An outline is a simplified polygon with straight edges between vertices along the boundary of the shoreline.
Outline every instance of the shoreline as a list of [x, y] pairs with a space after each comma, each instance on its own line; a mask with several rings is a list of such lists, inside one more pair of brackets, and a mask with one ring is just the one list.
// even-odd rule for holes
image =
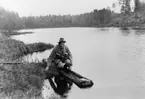
[[[44, 50], [53, 48], [53, 46], [49, 44], [41, 43], [36, 43], [27, 45], [20, 41], [12, 39], [3, 35], [0, 35], [0, 64], [0, 72], [1, 82], [1, 86], [0, 91], [1, 89], [0, 97], [6, 99], [4, 98], [11, 99], [11, 98], [18, 99], [36, 99], [34, 98], [42, 99], [41, 93], [41, 89], [43, 85], [44, 77], [45, 77], [44, 70], [45, 65], [42, 63], [34, 63], [22, 62], [21, 58], [22, 56], [30, 53], [42, 51]], [[36, 49], [37, 47], [37, 51]], [[19, 60], [16, 60], [17, 59]]]
[[129, 29], [133, 29], [140, 30], [138, 29], [145, 30], [145, 24], [141, 24], [135, 25], [137, 24], [133, 25], [127, 24], [128, 25], [120, 24], [114, 24], [116, 23], [110, 24], [111, 23], [107, 24], [101, 24], [94, 26], [69, 26], [55, 27], [48, 27], [34, 28], [24, 28], [15, 30], [12, 32], [8, 32], [1, 30], [0, 32], [4, 35], [10, 37], [8, 36], [22, 35], [27, 34], [31, 34], [35, 33], [30, 31], [26, 32], [28, 31], [24, 32], [18, 32], [16, 31], [23, 30], [28, 30], [43, 29], [53, 29], [57, 28], [55, 29], [60, 28], [121, 28], [124, 29], [122, 28], [126, 29], [128, 28]]
[[3, 35], [8, 36], [19, 35], [28, 34], [32, 34], [34, 32], [2, 32]]
[[[140, 25], [128, 25], [128, 26], [123, 26], [123, 25], [108, 25], [107, 23], [106, 25], [99, 25], [99, 26], [68, 26], [68, 27], [47, 27], [47, 28], [44, 28], [42, 27], [42, 28], [25, 28], [20, 30], [30, 30], [30, 29], [33, 30], [33, 29], [54, 29], [54, 28], [134, 28], [134, 29], [142, 29], [145, 28], [145, 26], [140, 26]], [[20, 31], [18, 35], [21, 35], [21, 34], [31, 34], [35, 32], [24, 32], [24, 33], [21, 33]], [[145, 24], [142, 24], [142, 25], [145, 25]], [[15, 35], [15, 34], [12, 34], [12, 35]], [[17, 34], [16, 34], [17, 35]]]

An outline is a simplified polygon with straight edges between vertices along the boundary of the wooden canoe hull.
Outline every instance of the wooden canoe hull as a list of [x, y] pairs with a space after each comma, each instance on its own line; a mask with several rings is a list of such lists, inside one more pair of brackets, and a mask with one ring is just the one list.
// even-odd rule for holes
[[69, 80], [75, 84], [80, 88], [88, 88], [92, 87], [94, 83], [93, 82], [93, 81], [85, 77], [84, 77], [81, 75], [69, 69], [65, 70], [67, 69], [61, 69], [60, 72], [67, 80]]

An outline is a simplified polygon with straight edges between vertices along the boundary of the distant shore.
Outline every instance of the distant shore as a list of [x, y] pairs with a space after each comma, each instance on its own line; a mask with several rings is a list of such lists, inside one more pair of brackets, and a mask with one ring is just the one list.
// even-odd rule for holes
[[5, 31], [1, 33], [7, 36], [19, 35], [26, 34], [32, 34], [34, 32], [5, 32]]

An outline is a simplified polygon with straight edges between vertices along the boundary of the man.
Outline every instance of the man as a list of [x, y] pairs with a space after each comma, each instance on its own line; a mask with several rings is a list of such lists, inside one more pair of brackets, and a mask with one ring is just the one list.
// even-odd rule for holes
[[72, 66], [72, 55], [68, 47], [64, 44], [67, 42], [63, 39], [65, 38], [60, 38], [58, 44], [55, 46], [48, 59], [46, 71], [50, 72], [48, 74], [48, 76], [52, 77], [53, 76], [58, 76], [59, 74], [59, 68], [65, 68], [67, 65], [68, 67]]
[[[45, 70], [46, 72], [47, 77], [44, 79], [48, 79], [51, 85], [55, 92], [60, 93], [62, 93], [59, 95], [62, 95], [62, 97], [65, 92], [66, 91], [70, 89], [71, 89], [72, 83], [73, 82], [66, 82], [64, 78], [62, 79], [59, 74], [59, 70], [62, 68], [70, 68], [71, 65], [72, 67], [72, 55], [68, 47], [64, 44], [67, 42], [63, 39], [65, 38], [60, 38], [58, 44], [55, 46], [50, 55], [47, 62], [47, 66]], [[55, 84], [56, 82], [57, 87], [55, 86], [53, 85], [56, 85], [52, 83], [54, 83], [52, 80], [53, 76], [54, 78]], [[67, 90], [64, 89], [68, 88], [67, 89]], [[64, 92], [62, 91], [63, 89], [64, 91]]]

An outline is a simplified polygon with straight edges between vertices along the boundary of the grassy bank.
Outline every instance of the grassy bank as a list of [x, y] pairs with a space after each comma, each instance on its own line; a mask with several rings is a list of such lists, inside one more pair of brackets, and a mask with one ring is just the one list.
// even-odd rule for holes
[[30, 54], [34, 52], [38, 52], [48, 50], [46, 49], [50, 49], [54, 47], [52, 44], [38, 43], [36, 43], [25, 45], [23, 42], [12, 39], [11, 39], [8, 37], [4, 36], [0, 36], [0, 47], [1, 45], [0, 50], [0, 62], [4, 60], [5, 61], [15, 60], [25, 55]]
[[41, 52], [45, 51], [46, 49], [50, 49], [54, 47], [52, 44], [48, 44], [42, 43], [41, 42], [39, 43], [27, 44], [28, 51], [26, 52], [28, 53]]
[[11, 62], [18, 58], [22, 57], [22, 56], [33, 52], [41, 51], [52, 48], [54, 46], [50, 44], [38, 43], [26, 45], [23, 42], [11, 39], [5, 36], [0, 35], [0, 95], [1, 99], [41, 99], [41, 88], [43, 83], [42, 83], [44, 79], [44, 65], [41, 63], [22, 63], [19, 61], [20, 63], [18, 64], [1, 64], [4, 62]]
[[0, 74], [1, 82], [0, 80], [1, 86], [0, 91], [1, 89], [0, 97], [4, 99], [6, 98], [11, 99], [28, 99], [32, 98], [41, 97], [41, 89], [43, 82], [45, 76], [43, 70], [44, 72], [44, 68], [42, 68], [42, 64], [38, 64], [30, 63], [31, 64], [26, 63], [24, 64], [6, 64], [0, 65]]

